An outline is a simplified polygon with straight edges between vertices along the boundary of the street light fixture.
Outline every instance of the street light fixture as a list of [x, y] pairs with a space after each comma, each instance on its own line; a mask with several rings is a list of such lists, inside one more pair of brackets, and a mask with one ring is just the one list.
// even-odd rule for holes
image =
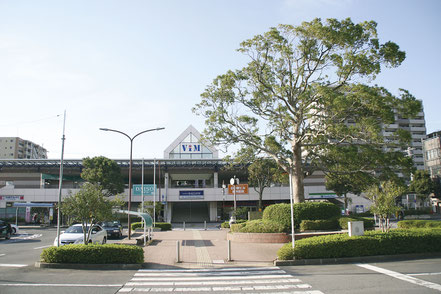
[[[130, 141], [130, 153], [129, 174], [129, 193], [128, 205], [128, 209], [129, 213], [131, 210], [131, 206], [132, 186], [132, 158], [133, 144], [133, 140], [138, 136], [144, 133], [152, 131], [157, 131], [165, 129], [166, 128], [162, 127], [160, 128], [150, 129], [140, 132], [132, 137], [121, 131], [105, 128], [100, 128], [100, 130], [105, 131], [109, 131], [119, 133], [127, 137]], [[128, 214], [128, 238], [130, 241], [131, 237], [131, 231], [130, 214]]]

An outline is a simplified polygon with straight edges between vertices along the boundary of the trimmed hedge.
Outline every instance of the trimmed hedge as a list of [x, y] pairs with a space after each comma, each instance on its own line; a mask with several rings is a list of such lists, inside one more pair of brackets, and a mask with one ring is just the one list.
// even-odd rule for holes
[[300, 225], [300, 229], [301, 231], [314, 230], [337, 230], [340, 228], [338, 220], [335, 218], [331, 219], [325, 220], [303, 220]]
[[441, 252], [441, 229], [430, 229], [408, 230], [396, 229], [386, 233], [375, 231], [366, 231], [364, 236], [359, 236], [349, 237], [348, 234], [330, 235], [307, 238], [296, 241], [294, 251], [291, 243], [285, 244], [278, 252], [278, 260], [304, 259], [334, 258], [381, 255], [386, 255], [416, 253]]
[[441, 221], [431, 220], [405, 220], [397, 222], [398, 228], [407, 229], [426, 228], [441, 228]]
[[351, 217], [340, 217], [338, 221], [339, 221], [339, 225], [341, 229], [346, 230], [348, 229], [348, 222], [357, 221], [363, 221], [365, 230], [370, 230], [375, 228], [375, 223], [374, 219], [367, 218], [354, 216], [349, 216]]
[[426, 208], [424, 209], [420, 209], [416, 210], [414, 209], [404, 210], [404, 214], [405, 216], [414, 215], [426, 215], [431, 213], [431, 208]]
[[[154, 228], [160, 228], [162, 232], [163, 231], [171, 230], [172, 228], [172, 227], [171, 223], [156, 222]], [[139, 228], [143, 228], [142, 223], [143, 222], [135, 222], [131, 224], [131, 230], [133, 231]]]
[[231, 231], [233, 232], [248, 233], [283, 233], [284, 231], [284, 226], [279, 223], [276, 222], [258, 219], [259, 220], [248, 221], [244, 223], [232, 225]]
[[[305, 220], [320, 220], [331, 219], [339, 217], [341, 213], [341, 210], [339, 206], [328, 202], [306, 202], [302, 203], [297, 203], [293, 205], [294, 215], [294, 220], [295, 228], [299, 228], [302, 221]], [[281, 203], [268, 206], [264, 211], [262, 219], [267, 220], [278, 222], [282, 224], [285, 228], [285, 232], [289, 232], [291, 229], [291, 209], [290, 204]]]
[[136, 246], [111, 244], [99, 245], [89, 244], [91, 245], [78, 244], [73, 245], [67, 245], [56, 247], [55, 246], [44, 249], [40, 256], [42, 261], [48, 263], [63, 263], [86, 264], [138, 264], [144, 262], [144, 253], [143, 248]]
[[[221, 226], [223, 228], [230, 228], [230, 226], [229, 221], [226, 221], [222, 223]], [[247, 220], [239, 219], [237, 219], [236, 222], [236, 224], [247, 222]]]

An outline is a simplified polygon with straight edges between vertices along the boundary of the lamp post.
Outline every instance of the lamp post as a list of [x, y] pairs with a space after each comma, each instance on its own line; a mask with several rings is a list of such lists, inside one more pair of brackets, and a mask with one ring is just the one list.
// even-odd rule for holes
[[236, 217], [236, 185], [240, 184], [239, 183], [239, 179], [234, 175], [234, 177], [230, 179], [230, 184], [233, 185], [234, 201], [234, 220]]
[[[157, 131], [165, 129], [163, 126], [162, 128], [158, 128], [145, 130], [131, 137], [125, 133], [120, 131], [106, 128], [100, 128], [100, 130], [105, 131], [109, 131], [119, 133], [127, 137], [130, 141], [130, 152], [129, 171], [129, 194], [128, 205], [128, 209], [129, 213], [131, 211], [132, 181], [132, 158], [133, 144], [133, 140], [138, 136], [144, 133], [152, 131]], [[128, 214], [128, 238], [130, 241], [131, 237], [131, 231], [130, 214]]]

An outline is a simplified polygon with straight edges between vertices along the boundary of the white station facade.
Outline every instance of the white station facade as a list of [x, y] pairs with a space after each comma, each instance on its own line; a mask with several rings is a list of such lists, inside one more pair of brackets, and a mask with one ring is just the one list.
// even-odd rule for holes
[[[141, 204], [141, 183], [144, 183], [144, 201], [160, 201], [163, 205], [161, 220], [168, 222], [214, 222], [228, 219], [234, 205], [232, 189], [228, 187], [231, 179], [235, 176], [241, 180], [236, 192], [236, 207], [246, 207], [250, 210], [257, 210], [258, 194], [252, 187], [247, 187], [247, 168], [237, 169], [226, 169], [226, 163], [218, 156], [218, 149], [202, 144], [200, 134], [193, 126], [189, 127], [164, 150], [164, 159], [157, 159], [133, 160], [132, 175], [133, 186], [131, 199], [132, 210], [136, 210]], [[0, 218], [9, 218], [18, 215], [30, 221], [30, 208], [15, 208], [14, 203], [33, 203], [56, 204], [58, 200], [58, 186], [60, 161], [47, 159], [36, 160], [0, 160]], [[80, 176], [82, 169], [82, 160], [65, 160], [62, 192], [63, 198], [78, 191], [82, 181]], [[305, 178], [305, 199], [320, 200], [326, 199], [336, 202], [341, 200], [334, 192], [326, 190], [323, 175], [318, 174]], [[277, 184], [264, 190], [263, 201], [264, 206], [276, 203], [289, 203], [289, 186]], [[368, 210], [370, 202], [361, 196], [349, 195], [353, 199], [349, 210], [354, 211]], [[128, 183], [129, 160], [115, 160], [121, 168], [122, 175]], [[51, 220], [55, 213], [49, 208], [48, 215]], [[128, 186], [124, 193], [128, 202]], [[141, 179], [143, 173], [145, 181]]]

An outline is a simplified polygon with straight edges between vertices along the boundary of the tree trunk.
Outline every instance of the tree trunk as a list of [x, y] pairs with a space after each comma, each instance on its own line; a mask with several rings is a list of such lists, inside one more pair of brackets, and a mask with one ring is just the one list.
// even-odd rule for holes
[[304, 185], [303, 180], [304, 182], [303, 166], [301, 152], [301, 147], [296, 145], [294, 145], [293, 149], [293, 162], [294, 166], [292, 172], [292, 180], [293, 198], [293, 202], [296, 203], [300, 203], [305, 201], [304, 190]]

